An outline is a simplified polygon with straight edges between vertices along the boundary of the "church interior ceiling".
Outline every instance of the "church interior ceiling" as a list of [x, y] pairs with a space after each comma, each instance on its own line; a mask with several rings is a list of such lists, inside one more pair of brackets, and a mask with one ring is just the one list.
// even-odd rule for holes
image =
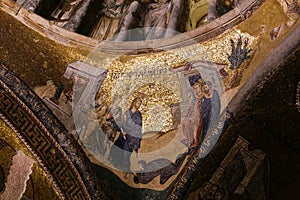
[[[266, 78], [299, 44], [299, 2], [292, 0], [203, 1], [199, 0], [131, 1], [95, 1], [89, 0], [57, 1], [26, 1], [0, 0], [0, 117], [0, 197], [6, 199], [11, 196], [17, 199], [212, 199], [228, 199], [235, 197], [261, 198], [268, 196], [268, 184], [263, 177], [268, 176], [268, 149], [251, 149], [252, 142], [246, 134], [226, 133], [249, 99]], [[22, 174], [17, 192], [12, 193], [15, 178], [13, 172]], [[264, 185], [259, 192], [254, 185]], [[205, 165], [212, 168], [205, 173]], [[212, 156], [216, 156], [216, 161], [212, 161]]]

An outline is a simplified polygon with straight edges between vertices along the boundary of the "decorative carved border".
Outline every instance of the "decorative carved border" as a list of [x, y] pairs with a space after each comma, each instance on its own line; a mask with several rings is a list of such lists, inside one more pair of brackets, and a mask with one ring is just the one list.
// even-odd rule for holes
[[0, 63], [0, 117], [4, 119], [13, 129], [27, 147], [33, 154], [42, 167], [50, 176], [63, 199], [107, 199], [102, 186], [95, 173], [91, 163], [80, 146], [72, 135], [65, 128], [38, 96], [27, 87], [24, 82], [17, 77], [13, 72], [7, 69], [4, 65]]

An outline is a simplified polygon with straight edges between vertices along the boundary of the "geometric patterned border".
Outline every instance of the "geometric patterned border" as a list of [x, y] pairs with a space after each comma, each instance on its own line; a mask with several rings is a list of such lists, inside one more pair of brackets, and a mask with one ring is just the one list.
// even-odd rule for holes
[[94, 200], [103, 199], [107, 199], [102, 186], [95, 173], [93, 166], [81, 147], [72, 135], [66, 129], [53, 113], [33, 91], [11, 71], [6, 68], [1, 62], [0, 65], [0, 117], [10, 125], [18, 136], [35, 157], [41, 166], [47, 173], [63, 199], [90, 199]]

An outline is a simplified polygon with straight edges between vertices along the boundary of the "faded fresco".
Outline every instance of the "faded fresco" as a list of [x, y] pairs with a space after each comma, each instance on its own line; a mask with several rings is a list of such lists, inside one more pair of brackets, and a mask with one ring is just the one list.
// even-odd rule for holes
[[[224, 90], [217, 69], [204, 63], [188, 63], [175, 69], [169, 69], [165, 66], [154, 65], [150, 70], [142, 71], [140, 66], [136, 72], [134, 70], [121, 74], [105, 72], [98, 78], [100, 85], [99, 92], [94, 94], [94, 98], [85, 98], [92, 94], [81, 96], [84, 92], [80, 92], [79, 85], [85, 81], [78, 78], [74, 84], [76, 88], [72, 98], [77, 100], [73, 104], [77, 109], [80, 105], [81, 111], [76, 110], [75, 119], [78, 115], [78, 121], [75, 120], [74, 127], [79, 141], [86, 150], [94, 162], [111, 170], [126, 183], [134, 187], [142, 187], [161, 190], [166, 188], [175, 178], [191, 153], [205, 141], [210, 140], [214, 145], [216, 138], [211, 136], [211, 132], [217, 128], [221, 114], [221, 103], [220, 96]], [[100, 82], [103, 77], [108, 78], [117, 79], [115, 87], [120, 87], [124, 89], [108, 91], [103, 88], [106, 84]], [[78, 76], [75, 69], [71, 76]], [[82, 85], [84, 91], [89, 86]], [[165, 79], [172, 80], [169, 84]]]
[[226, 108], [228, 101], [228, 90], [238, 86], [243, 75], [243, 71], [247, 69], [253, 50], [254, 38], [237, 30], [230, 34], [223, 36], [227, 41], [219, 40], [221, 46], [228, 45], [224, 52], [217, 48], [214, 53], [209, 52], [210, 43], [204, 44], [195, 43], [185, 50], [174, 50], [151, 54], [150, 57], [141, 55], [132, 57], [124, 55], [113, 56], [103, 60], [99, 59], [97, 49], [91, 52], [85, 61], [78, 61], [69, 64], [63, 76], [73, 82], [73, 89], [65, 93], [63, 85], [56, 86], [52, 81], [48, 81], [46, 86], [35, 87], [35, 91], [52, 108], [57, 107], [61, 112], [56, 113], [66, 125], [84, 149], [91, 161], [112, 171], [118, 178], [131, 187], [142, 188], [147, 188], [160, 191], [166, 189], [176, 178], [195, 150], [200, 149], [198, 157], [203, 159], [211, 150], [221, 134], [226, 114]]
[[[190, 181], [190, 174], [195, 173], [201, 160], [209, 154], [219, 139], [229, 112], [227, 106], [248, 80], [256, 69], [267, 57], [270, 51], [264, 51], [262, 42], [271, 49], [275, 48], [279, 38], [288, 32], [298, 18], [297, 10], [291, 8], [296, 2], [281, 1], [276, 4], [282, 10], [280, 14], [286, 16], [272, 24], [262, 23], [253, 28], [245, 28], [252, 22], [246, 20], [260, 5], [248, 13], [240, 13], [240, 25], [228, 22], [208, 29], [215, 32], [207, 39], [204, 34], [196, 40], [189, 38], [189, 34], [179, 32], [191, 31], [220, 17], [239, 6], [239, 1], [227, 1], [222, 5], [217, 1], [192, 0], [188, 1], [177, 0], [151, 1], [118, 1], [104, 0], [99, 3], [96, 17], [84, 27], [83, 20], [91, 16], [90, 11], [94, 1], [72, 0], [74, 1], [61, 1], [43, 16], [47, 22], [47, 28], [53, 26], [62, 33], [67, 30], [71, 37], [57, 43], [53, 43], [55, 55], [63, 57], [53, 64], [46, 61], [47, 53], [40, 53], [43, 67], [55, 75], [50, 74], [45, 81], [34, 77], [34, 91], [53, 112], [59, 121], [63, 123], [69, 134], [74, 136], [76, 145], [80, 145], [90, 161], [97, 167], [112, 174], [112, 178], [123, 183], [126, 187], [159, 193], [170, 192], [170, 196], [180, 193], [180, 189], [173, 193], [175, 187], [181, 188]], [[242, 180], [256, 161], [249, 152], [242, 149], [248, 148], [248, 142], [240, 137], [234, 147], [232, 157], [228, 156], [220, 165], [227, 171], [216, 171], [213, 178], [194, 191], [194, 195], [203, 198], [226, 196], [225, 189], [218, 185], [225, 180], [236, 184]], [[27, 182], [33, 162], [24, 155], [14, 150], [14, 156], [20, 160], [28, 161], [22, 181]], [[40, 0], [30, 2], [24, 1], [16, 1], [32, 12], [41, 12]], [[8, 184], [9, 192], [13, 191], [8, 180], [8, 168], [4, 169], [0, 162], [0, 181]], [[68, 146], [66, 135], [55, 133], [55, 140], [61, 142], [58, 146]], [[165, 50], [163, 41], [160, 49], [155, 47], [153, 41], [159, 39], [173, 41]], [[78, 51], [64, 46], [66, 42], [75, 46], [85, 37], [81, 35], [87, 36], [88, 42], [79, 45]], [[114, 52], [106, 54], [102, 48], [107, 48], [107, 44], [112, 44]], [[10, 196], [18, 194], [4, 194], [6, 185], [0, 184], [0, 193]], [[0, 152], [8, 145], [0, 140]], [[128, 41], [131, 46], [127, 52], [123, 44]], [[139, 49], [139, 42], [149, 45], [144, 49]], [[296, 101], [299, 110], [299, 89], [298, 85]], [[7, 37], [9, 28], [5, 26], [3, 35]], [[11, 168], [12, 172], [18, 173], [22, 168]], [[186, 41], [190, 41], [189, 45], [179, 46]], [[110, 187], [106, 180], [100, 184]], [[261, 157], [260, 162], [265, 158], [262, 152]], [[17, 164], [11, 163], [7, 166], [21, 165]], [[180, 20], [186, 21], [178, 26]], [[39, 43], [37, 35], [34, 42]], [[56, 72], [56, 68], [61, 69], [60, 73]], [[59, 37], [53, 33], [52, 38]], [[44, 85], [36, 84], [44, 81]], [[272, 41], [268, 45], [265, 41]]]

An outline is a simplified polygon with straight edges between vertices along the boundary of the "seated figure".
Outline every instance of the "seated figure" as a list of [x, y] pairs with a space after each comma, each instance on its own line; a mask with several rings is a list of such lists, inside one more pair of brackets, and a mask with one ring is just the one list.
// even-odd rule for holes
[[80, 139], [82, 144], [88, 149], [100, 155], [100, 158], [103, 158], [106, 149], [104, 143], [103, 144], [104, 138], [104, 134], [101, 128], [105, 123], [105, 118], [107, 111], [107, 105], [106, 101], [107, 95], [103, 92], [96, 101], [95, 101], [87, 115], [83, 126], [80, 133]]
[[54, 22], [56, 25], [68, 30], [71, 31], [75, 32], [77, 30], [81, 23], [83, 18], [86, 14], [88, 7], [92, 1], [93, 0], [61, 0], [59, 4], [53, 12], [52, 11], [51, 17]]
[[144, 34], [145, 41], [146, 40], [156, 39], [169, 37], [175, 35], [175, 31], [177, 27], [178, 17], [181, 11], [180, 9], [182, 0], [143, 0], [139, 2], [136, 1], [130, 6], [128, 14], [124, 17], [124, 21], [121, 25], [120, 32], [116, 39], [118, 41], [122, 41], [126, 40], [126, 31], [130, 29], [137, 28], [145, 27]]
[[218, 19], [217, 8], [217, 0], [209, 0], [208, 11], [207, 22], [210, 22], [216, 19], [217, 17]]
[[104, 3], [103, 8], [100, 12], [100, 17], [98, 21], [93, 26], [89, 35], [91, 37], [99, 40], [103, 40], [112, 39], [116, 32], [118, 31], [122, 21], [131, 3], [126, 0], [104, 0], [103, 5]]
[[24, 0], [16, 0], [16, 4], [17, 3], [22, 6], [26, 9], [33, 12], [35, 11], [42, 1], [43, 0], [30, 0], [32, 1]]
[[[144, 26], [146, 29], [146, 40], [156, 39], [169, 37], [175, 34], [175, 31], [177, 27], [178, 18], [180, 11], [181, 0], [158, 0], [158, 2], [152, 3], [152, 2], [147, 4], [148, 13], [145, 16], [144, 22]], [[166, 33], [165, 29], [167, 29]]]

